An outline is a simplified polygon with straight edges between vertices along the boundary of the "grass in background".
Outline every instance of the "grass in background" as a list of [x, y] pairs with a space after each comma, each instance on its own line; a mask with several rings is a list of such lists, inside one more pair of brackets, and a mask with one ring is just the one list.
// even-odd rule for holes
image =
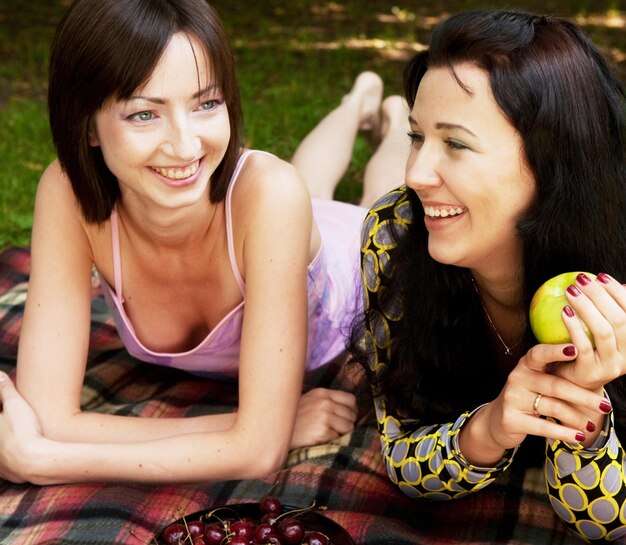
[[[330, 108], [334, 106], [349, 89], [355, 76], [366, 68], [380, 73], [386, 83], [386, 95], [401, 92], [401, 71], [406, 60], [420, 47], [426, 44], [433, 26], [448, 15], [461, 9], [492, 7], [514, 7], [565, 16], [579, 22], [615, 63], [626, 82], [626, 8], [623, 1], [571, 0], [480, 1], [476, 0], [357, 0], [346, 2], [303, 0], [269, 0], [264, 2], [215, 0], [213, 4], [222, 16], [234, 46], [244, 109], [248, 146], [270, 151], [284, 158], [289, 158], [300, 140]], [[0, 177], [0, 247], [29, 244], [34, 192], [41, 173], [54, 155], [50, 140], [45, 102], [48, 49], [56, 24], [70, 0], [0, 0], [0, 159], [3, 168]], [[336, 195], [339, 199], [352, 200], [359, 195], [362, 170], [370, 152], [365, 142], [359, 139], [356, 146], [354, 160]]]

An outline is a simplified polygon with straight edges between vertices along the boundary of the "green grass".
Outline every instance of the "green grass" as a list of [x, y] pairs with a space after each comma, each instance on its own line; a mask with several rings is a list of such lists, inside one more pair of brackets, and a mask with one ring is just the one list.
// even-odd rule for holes
[[[289, 159], [299, 141], [324, 113], [333, 107], [350, 86], [354, 77], [364, 69], [375, 69], [385, 80], [387, 94], [400, 92], [401, 69], [416, 44], [427, 43], [433, 25], [446, 15], [462, 9], [489, 7], [517, 7], [565, 16], [579, 22], [614, 62], [626, 82], [626, 7], [623, 0], [537, 0], [515, 1], [445, 0], [357, 0], [346, 2], [303, 0], [270, 0], [261, 2], [216, 0], [213, 4], [221, 14], [234, 45], [244, 108], [248, 144]], [[0, 247], [29, 244], [34, 191], [42, 171], [54, 155], [50, 140], [45, 102], [48, 49], [56, 23], [67, 5], [68, 0], [0, 0], [0, 157], [3, 167], [0, 176]], [[353, 163], [337, 193], [337, 199], [352, 200], [359, 192], [361, 173], [369, 153], [366, 143], [358, 139]]]

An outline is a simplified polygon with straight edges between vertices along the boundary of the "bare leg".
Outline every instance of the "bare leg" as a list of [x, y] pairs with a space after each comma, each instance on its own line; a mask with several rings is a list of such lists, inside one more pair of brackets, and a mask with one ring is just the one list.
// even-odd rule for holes
[[360, 202], [362, 206], [369, 208], [379, 198], [389, 191], [403, 184], [405, 167], [410, 147], [410, 143], [407, 134], [410, 129], [408, 118], [410, 112], [406, 101], [398, 95], [393, 95], [385, 99], [382, 104], [382, 125], [381, 129], [382, 139], [375, 152], [369, 161], [365, 169], [363, 195]]
[[320, 121], [318, 125], [305, 137], [296, 150], [291, 161], [307, 184], [312, 197], [332, 200], [335, 188], [345, 173], [351, 161], [354, 143], [358, 132], [363, 131], [371, 132], [373, 137], [380, 131], [380, 108], [383, 90], [383, 83], [380, 77], [373, 72], [363, 72], [356, 78], [352, 88], [339, 105]]

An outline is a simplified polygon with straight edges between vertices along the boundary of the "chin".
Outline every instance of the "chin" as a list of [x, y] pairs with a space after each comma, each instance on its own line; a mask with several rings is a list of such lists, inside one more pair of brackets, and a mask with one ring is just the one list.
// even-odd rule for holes
[[447, 265], [452, 265], [459, 266], [459, 257], [454, 254], [450, 252], [450, 248], [443, 247], [443, 249], [441, 245], [434, 245], [429, 243], [428, 250], [430, 257], [435, 261], [442, 264]]

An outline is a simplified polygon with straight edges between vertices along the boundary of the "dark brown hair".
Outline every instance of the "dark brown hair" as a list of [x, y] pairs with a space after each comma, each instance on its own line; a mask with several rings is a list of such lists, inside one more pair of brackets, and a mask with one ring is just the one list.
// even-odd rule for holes
[[[492, 92], [501, 110], [522, 137], [525, 158], [536, 182], [536, 197], [516, 228], [523, 245], [523, 271], [522, 286], [527, 307], [534, 292], [545, 280], [562, 272], [582, 270], [607, 272], [624, 283], [626, 279], [626, 131], [623, 87], [599, 51], [579, 27], [567, 20], [508, 10], [477, 10], [454, 15], [436, 27], [428, 50], [417, 54], [405, 69], [405, 96], [411, 106], [424, 74], [431, 68], [455, 69], [460, 63], [472, 63], [488, 72]], [[414, 220], [407, 230], [399, 232], [391, 260], [392, 277], [378, 309], [368, 309], [353, 331], [351, 347], [357, 361], [368, 364], [373, 355], [360, 349], [365, 323], [376, 324], [376, 316], [402, 301], [404, 318], [398, 321], [384, 371], [371, 376], [377, 393], [384, 395], [387, 408], [404, 416], [419, 417], [434, 422], [494, 398], [503, 385], [489, 345], [483, 309], [467, 269], [436, 262], [428, 253], [428, 235], [422, 220], [424, 211], [413, 190], [407, 192]], [[621, 406], [615, 417], [626, 434], [626, 406], [622, 378], [608, 385], [614, 407]], [[535, 343], [529, 328], [524, 338], [526, 348]]]
[[231, 48], [219, 17], [213, 8], [204, 0], [77, 0], [66, 12], [58, 26], [52, 45], [50, 62], [48, 100], [50, 122], [53, 140], [61, 166], [68, 176], [85, 219], [91, 223], [100, 223], [108, 219], [120, 192], [117, 180], [106, 166], [100, 148], [89, 145], [89, 137], [94, 115], [107, 100], [125, 100], [148, 80], [173, 35], [178, 32], [185, 32], [202, 42], [215, 82], [221, 91], [229, 113], [231, 136], [224, 158], [212, 177], [209, 198], [214, 203], [224, 199], [229, 181], [236, 164], [243, 137], [243, 126], [240, 98]]

